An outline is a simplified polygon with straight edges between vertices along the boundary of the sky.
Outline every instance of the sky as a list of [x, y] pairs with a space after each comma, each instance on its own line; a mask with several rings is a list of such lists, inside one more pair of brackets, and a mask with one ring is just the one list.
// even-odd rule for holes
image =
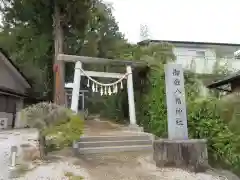
[[112, 3], [114, 9], [113, 13], [119, 25], [120, 31], [124, 33], [127, 39], [131, 42], [135, 43], [141, 40], [140, 37], [140, 25], [143, 24], [148, 26], [150, 39], [161, 40], [191, 41], [227, 43], [240, 43], [240, 0], [105, 0], [105, 2]]

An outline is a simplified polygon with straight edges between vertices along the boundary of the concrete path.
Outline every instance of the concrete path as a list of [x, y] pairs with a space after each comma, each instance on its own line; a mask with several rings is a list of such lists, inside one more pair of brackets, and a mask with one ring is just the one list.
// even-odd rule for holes
[[5, 180], [8, 179], [9, 175], [10, 158], [10, 154], [11, 146], [9, 143], [9, 141], [13, 142], [15, 140], [11, 138], [11, 140], [7, 139], [1, 139], [0, 142], [0, 170], [1, 168], [0, 178], [1, 180]]

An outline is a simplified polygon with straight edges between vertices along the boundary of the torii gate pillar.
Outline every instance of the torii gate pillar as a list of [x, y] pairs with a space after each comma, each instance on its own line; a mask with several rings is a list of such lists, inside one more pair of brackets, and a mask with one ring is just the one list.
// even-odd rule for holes
[[81, 82], [81, 73], [80, 68], [82, 68], [82, 63], [79, 61], [78, 60], [75, 64], [74, 75], [74, 79], [72, 92], [71, 109], [72, 110], [77, 113], [78, 111], [79, 94]]
[[135, 107], [134, 94], [133, 83], [132, 68], [131, 66], [127, 66], [126, 69], [128, 75], [127, 78], [127, 88], [128, 96], [129, 112], [130, 124], [133, 125], [137, 125], [136, 120]]

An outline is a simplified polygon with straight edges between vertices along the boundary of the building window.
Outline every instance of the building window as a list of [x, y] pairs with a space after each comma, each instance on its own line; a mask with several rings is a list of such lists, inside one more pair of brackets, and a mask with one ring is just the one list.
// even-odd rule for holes
[[6, 112], [9, 113], [15, 113], [16, 111], [16, 98], [12, 97], [9, 96], [7, 100], [6, 108]]
[[10, 96], [4, 95], [0, 95], [0, 112], [13, 113], [17, 112], [16, 111], [16, 98]]
[[205, 51], [196, 51], [196, 56], [202, 58], [200, 57], [205, 57]]

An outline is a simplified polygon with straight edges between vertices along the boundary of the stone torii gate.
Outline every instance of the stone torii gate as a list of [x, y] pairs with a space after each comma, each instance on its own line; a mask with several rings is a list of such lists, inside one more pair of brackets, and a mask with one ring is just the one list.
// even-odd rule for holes
[[[132, 71], [132, 67], [141, 66], [146, 66], [145, 62], [119, 60], [100, 58], [80, 56], [73, 55], [59, 54], [57, 59], [60, 61], [69, 62], [74, 62], [75, 64], [74, 77], [72, 93], [71, 109], [75, 112], [78, 112], [79, 93], [80, 89], [81, 76], [86, 76], [88, 79], [88, 86], [89, 84], [89, 79], [92, 83], [92, 88], [93, 92], [98, 92], [99, 88], [100, 90], [101, 95], [105, 95], [109, 94], [110, 95], [113, 93], [117, 93], [118, 89], [118, 85], [120, 84], [122, 89], [122, 80], [125, 79], [127, 80], [127, 88], [128, 96], [129, 112], [130, 126], [134, 127], [138, 127], [136, 120], [135, 107], [134, 97], [133, 80]], [[105, 64], [109, 63], [119, 65], [125, 65], [126, 67], [126, 72], [125, 74], [117, 73], [103, 72], [91, 71], [84, 71], [82, 68], [82, 63], [91, 64], [91, 63], [100, 64]], [[112, 78], [119, 79], [113, 83], [105, 84], [103, 84], [91, 78], [92, 77], [99, 77]]]

